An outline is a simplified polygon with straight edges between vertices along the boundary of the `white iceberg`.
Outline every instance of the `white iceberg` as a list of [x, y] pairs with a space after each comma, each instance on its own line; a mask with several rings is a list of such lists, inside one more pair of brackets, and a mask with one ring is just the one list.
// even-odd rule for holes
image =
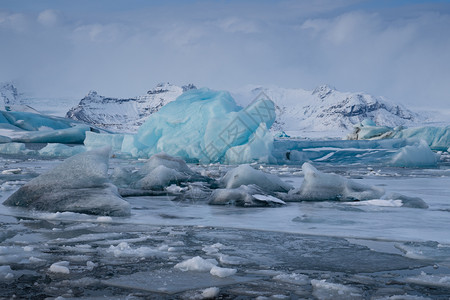
[[272, 196], [265, 194], [258, 186], [254, 185], [243, 185], [237, 188], [223, 189], [217, 189], [212, 192], [208, 199], [209, 205], [232, 205], [244, 207], [278, 206], [286, 204], [284, 201]]
[[213, 181], [191, 170], [183, 159], [171, 156], [164, 153], [159, 153], [152, 156], [140, 169], [122, 168], [117, 168], [112, 175], [112, 180], [118, 187], [146, 190], [161, 190], [173, 184], [178, 184], [187, 182], [204, 181]]
[[379, 199], [384, 193], [383, 189], [362, 184], [333, 173], [324, 173], [319, 171], [309, 163], [303, 163], [302, 168], [304, 175], [304, 180], [300, 188], [289, 191], [287, 195], [279, 193], [282, 200], [289, 201], [356, 201], [374, 199]]
[[334, 283], [327, 282], [326, 280], [311, 280], [311, 284], [313, 289], [313, 294], [317, 299], [330, 300], [344, 299], [349, 300], [364, 299], [363, 295], [363, 291], [355, 287]]
[[95, 133], [91, 131], [86, 131], [86, 136], [84, 140], [84, 145], [89, 149], [95, 149], [107, 145], [111, 147], [113, 152], [121, 152], [122, 144], [124, 139], [124, 135], [122, 134], [99, 133]]
[[86, 151], [85, 147], [81, 145], [73, 146], [68, 146], [63, 144], [55, 143], [49, 143], [43, 148], [38, 151], [39, 156], [54, 157], [69, 157]]
[[406, 146], [402, 148], [396, 153], [392, 159], [390, 164], [393, 166], [402, 167], [415, 167], [419, 168], [430, 167], [437, 167], [439, 159], [439, 155], [433, 152], [425, 141], [421, 139], [421, 141], [413, 145]]
[[293, 188], [290, 184], [283, 182], [278, 176], [271, 174], [266, 173], [262, 171], [254, 169], [249, 164], [243, 164], [227, 172], [225, 176], [221, 179], [221, 183], [228, 189], [237, 188], [242, 185], [246, 185], [255, 184], [263, 190], [269, 192], [287, 192]]
[[198, 271], [203, 272], [208, 271], [209, 273], [213, 267], [217, 266], [218, 262], [214, 259], [204, 259], [198, 256], [191, 258], [179, 263], [174, 266], [174, 268], [180, 269], [182, 271]]
[[37, 152], [32, 150], [27, 149], [25, 144], [23, 143], [9, 142], [11, 143], [8, 143], [0, 144], [0, 154], [24, 154], [22, 155], [34, 154]]
[[23, 186], [13, 194], [3, 203], [4, 205], [26, 207], [32, 209], [54, 212], [68, 211], [73, 212], [103, 215], [120, 216], [129, 215], [130, 211], [130, 207], [128, 203], [119, 196], [117, 188], [108, 181], [107, 171], [110, 150], [105, 148], [83, 153], [70, 157], [53, 169], [35, 178]]

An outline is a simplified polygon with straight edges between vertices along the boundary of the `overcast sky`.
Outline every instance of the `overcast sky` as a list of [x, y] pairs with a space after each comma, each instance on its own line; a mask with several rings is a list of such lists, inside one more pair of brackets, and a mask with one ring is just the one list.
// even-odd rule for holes
[[282, 87], [312, 89], [326, 82], [342, 91], [359, 91], [382, 96], [411, 107], [442, 108], [450, 109], [450, 1], [378, 0], [236, 1], [217, 1], [79, 0], [0, 0], [0, 81], [15, 81], [22, 92], [41, 97], [82, 97], [90, 90], [96, 90], [102, 95], [124, 97], [143, 94], [158, 83], [167, 81], [180, 85], [190, 83], [215, 89], [233, 90], [247, 84], [277, 85]]

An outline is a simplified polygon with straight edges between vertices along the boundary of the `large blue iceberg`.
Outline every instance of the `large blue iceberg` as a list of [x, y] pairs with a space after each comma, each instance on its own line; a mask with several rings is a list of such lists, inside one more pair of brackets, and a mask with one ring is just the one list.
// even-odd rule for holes
[[116, 151], [136, 157], [149, 157], [154, 154], [164, 152], [170, 155], [181, 157], [189, 161], [199, 161], [204, 163], [225, 161], [229, 163], [254, 161], [269, 162], [274, 160], [272, 156], [273, 137], [268, 130], [275, 120], [275, 110], [273, 102], [263, 95], [259, 97], [244, 109], [237, 105], [229, 93], [224, 91], [214, 91], [207, 89], [199, 89], [186, 92], [174, 101], [169, 103], [148, 118], [135, 135], [121, 135], [113, 136], [102, 134], [88, 133], [85, 144], [88, 148], [94, 148], [104, 145], [109, 145]]

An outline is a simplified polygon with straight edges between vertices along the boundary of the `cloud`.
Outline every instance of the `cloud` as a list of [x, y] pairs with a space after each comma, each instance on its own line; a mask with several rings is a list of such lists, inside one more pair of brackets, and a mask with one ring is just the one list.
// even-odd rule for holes
[[28, 19], [24, 14], [18, 13], [8, 14], [10, 13], [2, 13], [0, 10], [0, 28], [2, 28], [12, 30], [16, 32], [25, 32], [29, 27], [29, 23]]
[[0, 80], [14, 80], [23, 82], [26, 89], [42, 95], [82, 96], [92, 88], [106, 95], [123, 97], [143, 93], [159, 81], [169, 81], [179, 84], [193, 83], [217, 89], [231, 89], [251, 83], [312, 89], [319, 84], [329, 83], [344, 91], [362, 91], [383, 96], [410, 106], [420, 106], [426, 100], [430, 106], [450, 106], [448, 86], [450, 79], [450, 36], [446, 33], [450, 27], [450, 9], [439, 3], [425, 9], [404, 5], [394, 11], [391, 7], [368, 9], [364, 5], [372, 1], [347, 1], [322, 0], [318, 1], [264, 1], [190, 2], [176, 1], [165, 3], [144, 2], [141, 7], [130, 7], [124, 3], [112, 10], [105, 10], [98, 4], [94, 7], [89, 6], [89, 1], [79, 9], [49, 6], [31, 12], [19, 9], [12, 13], [0, 12], [0, 66]]
[[226, 32], [233, 33], [247, 33], [245, 34], [259, 32], [259, 30], [258, 25], [254, 22], [249, 20], [241, 19], [237, 17], [228, 17], [228, 18], [220, 20], [218, 23], [219, 27]]
[[54, 10], [48, 9], [43, 11], [38, 15], [37, 20], [39, 23], [45, 26], [52, 27], [58, 25], [58, 24], [60, 21], [60, 16], [58, 12]]

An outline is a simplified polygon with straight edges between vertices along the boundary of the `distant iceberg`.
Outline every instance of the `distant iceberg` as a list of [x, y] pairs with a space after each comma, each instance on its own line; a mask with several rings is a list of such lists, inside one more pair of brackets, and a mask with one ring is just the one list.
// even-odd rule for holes
[[436, 127], [430, 126], [410, 128], [397, 127], [393, 128], [385, 126], [377, 126], [372, 120], [366, 120], [355, 126], [354, 132], [346, 138], [352, 140], [377, 139], [411, 139], [424, 140], [432, 150], [441, 151], [446, 151], [450, 146], [450, 126], [442, 127]]
[[426, 140], [421, 140], [413, 145], [406, 146], [399, 149], [392, 159], [390, 164], [393, 166], [402, 167], [416, 167], [420, 168], [433, 167], [437, 167], [439, 159], [439, 155], [433, 152], [425, 141]]
[[72, 120], [58, 117], [42, 115], [37, 113], [25, 112], [0, 111], [0, 141], [6, 142], [35, 143], [75, 143], [82, 144], [85, 138], [85, 132], [95, 130], [97, 130], [85, 124]]
[[222, 91], [213, 91], [205, 88], [187, 91], [174, 101], [167, 104], [148, 118], [135, 135], [121, 135], [114, 137], [102, 134], [89, 133], [84, 143], [89, 149], [109, 144], [117, 151], [121, 140], [120, 152], [136, 157], [149, 157], [154, 154], [164, 152], [170, 155], [181, 157], [189, 161], [238, 163], [253, 161], [269, 162], [274, 161], [272, 155], [273, 137], [268, 130], [275, 120], [275, 110], [273, 102], [263, 95], [258, 98], [244, 109], [237, 105], [229, 93]]

